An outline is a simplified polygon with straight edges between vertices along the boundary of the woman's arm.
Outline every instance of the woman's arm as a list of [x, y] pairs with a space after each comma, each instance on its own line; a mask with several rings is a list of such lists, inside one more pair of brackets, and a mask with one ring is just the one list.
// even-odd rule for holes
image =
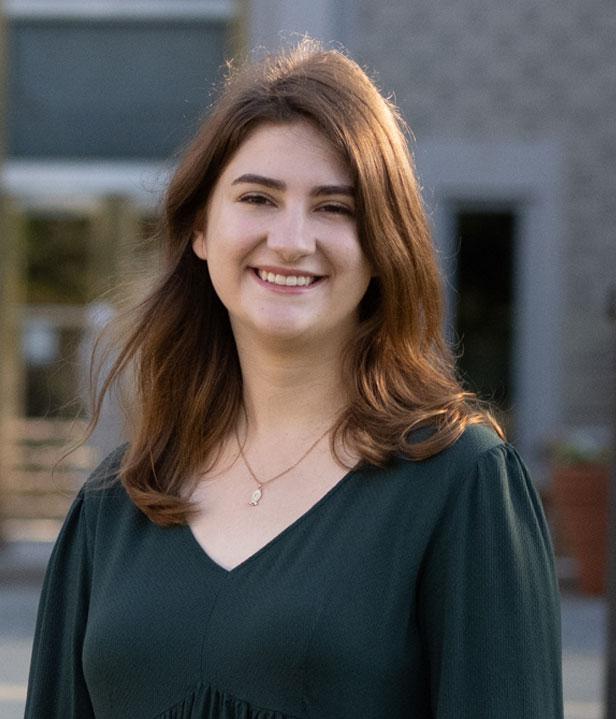
[[40, 600], [30, 670], [25, 719], [88, 719], [94, 715], [82, 669], [82, 649], [88, 611], [90, 584], [90, 567], [83, 487], [69, 511], [53, 551], [47, 570]]
[[432, 541], [420, 579], [419, 592], [419, 620], [429, 662], [432, 708], [437, 719], [563, 719], [562, 695], [559, 598], [551, 544], [543, 512], [536, 491], [520, 458], [510, 445], [500, 445], [481, 454], [475, 469], [461, 484], [452, 498]]

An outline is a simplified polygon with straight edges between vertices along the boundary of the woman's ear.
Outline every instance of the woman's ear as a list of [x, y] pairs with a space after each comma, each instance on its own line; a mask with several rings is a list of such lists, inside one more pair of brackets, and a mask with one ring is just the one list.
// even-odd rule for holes
[[205, 239], [205, 235], [204, 231], [198, 230], [200, 231], [193, 231], [192, 242], [192, 246], [193, 250], [197, 257], [203, 260], [207, 260], [206, 246]]

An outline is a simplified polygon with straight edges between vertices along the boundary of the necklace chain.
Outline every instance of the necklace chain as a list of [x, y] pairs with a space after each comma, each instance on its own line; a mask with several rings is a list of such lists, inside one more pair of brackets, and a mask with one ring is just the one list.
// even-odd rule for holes
[[257, 485], [257, 489], [253, 491], [249, 504], [252, 506], [257, 506], [263, 494], [263, 489], [265, 485], [285, 475], [296, 467], [309, 455], [311, 451], [315, 449], [319, 442], [332, 430], [331, 425], [327, 430], [318, 437], [300, 457], [299, 459], [287, 468], [266, 480], [259, 480], [249, 462], [244, 452], [243, 446], [240, 442], [236, 427], [235, 430], [235, 436], [238, 447], [239, 453], [250, 475]]

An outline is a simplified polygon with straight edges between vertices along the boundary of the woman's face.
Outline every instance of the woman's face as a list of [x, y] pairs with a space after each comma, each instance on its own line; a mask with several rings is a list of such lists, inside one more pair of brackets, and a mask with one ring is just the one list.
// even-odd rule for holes
[[207, 262], [213, 286], [229, 313], [235, 335], [301, 342], [341, 343], [351, 335], [358, 323], [358, 306], [371, 279], [371, 270], [360, 246], [355, 216], [354, 191], [348, 170], [325, 138], [308, 123], [299, 121], [292, 124], [260, 126], [249, 135], [229, 162], [217, 183], [206, 208], [204, 227], [196, 228], [193, 244], [194, 253]]

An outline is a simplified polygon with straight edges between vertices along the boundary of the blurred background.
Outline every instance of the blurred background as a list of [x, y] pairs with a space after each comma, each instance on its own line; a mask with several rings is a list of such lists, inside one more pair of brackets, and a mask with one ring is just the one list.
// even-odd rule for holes
[[59, 462], [65, 447], [80, 436], [88, 417], [85, 390], [92, 339], [117, 308], [113, 288], [155, 270], [158, 250], [150, 238], [162, 190], [178, 152], [206, 113], [225, 59], [258, 46], [275, 48], [291, 33], [308, 33], [327, 42], [341, 43], [400, 107], [414, 134], [412, 147], [446, 280], [449, 337], [459, 352], [461, 371], [468, 386], [492, 403], [530, 467], [545, 506], [554, 537], [562, 592], [566, 716], [570, 719], [598, 719], [604, 716], [606, 633], [606, 584], [609, 476], [616, 386], [616, 171], [616, 5], [610, 0], [522, 0], [506, 4], [466, 0], [293, 0], [4, 0], [0, 5], [0, 515], [0, 716], [21, 717], [38, 592], [51, 546], [72, 497], [98, 460], [123, 439], [117, 407], [107, 406], [102, 424], [88, 443]]

